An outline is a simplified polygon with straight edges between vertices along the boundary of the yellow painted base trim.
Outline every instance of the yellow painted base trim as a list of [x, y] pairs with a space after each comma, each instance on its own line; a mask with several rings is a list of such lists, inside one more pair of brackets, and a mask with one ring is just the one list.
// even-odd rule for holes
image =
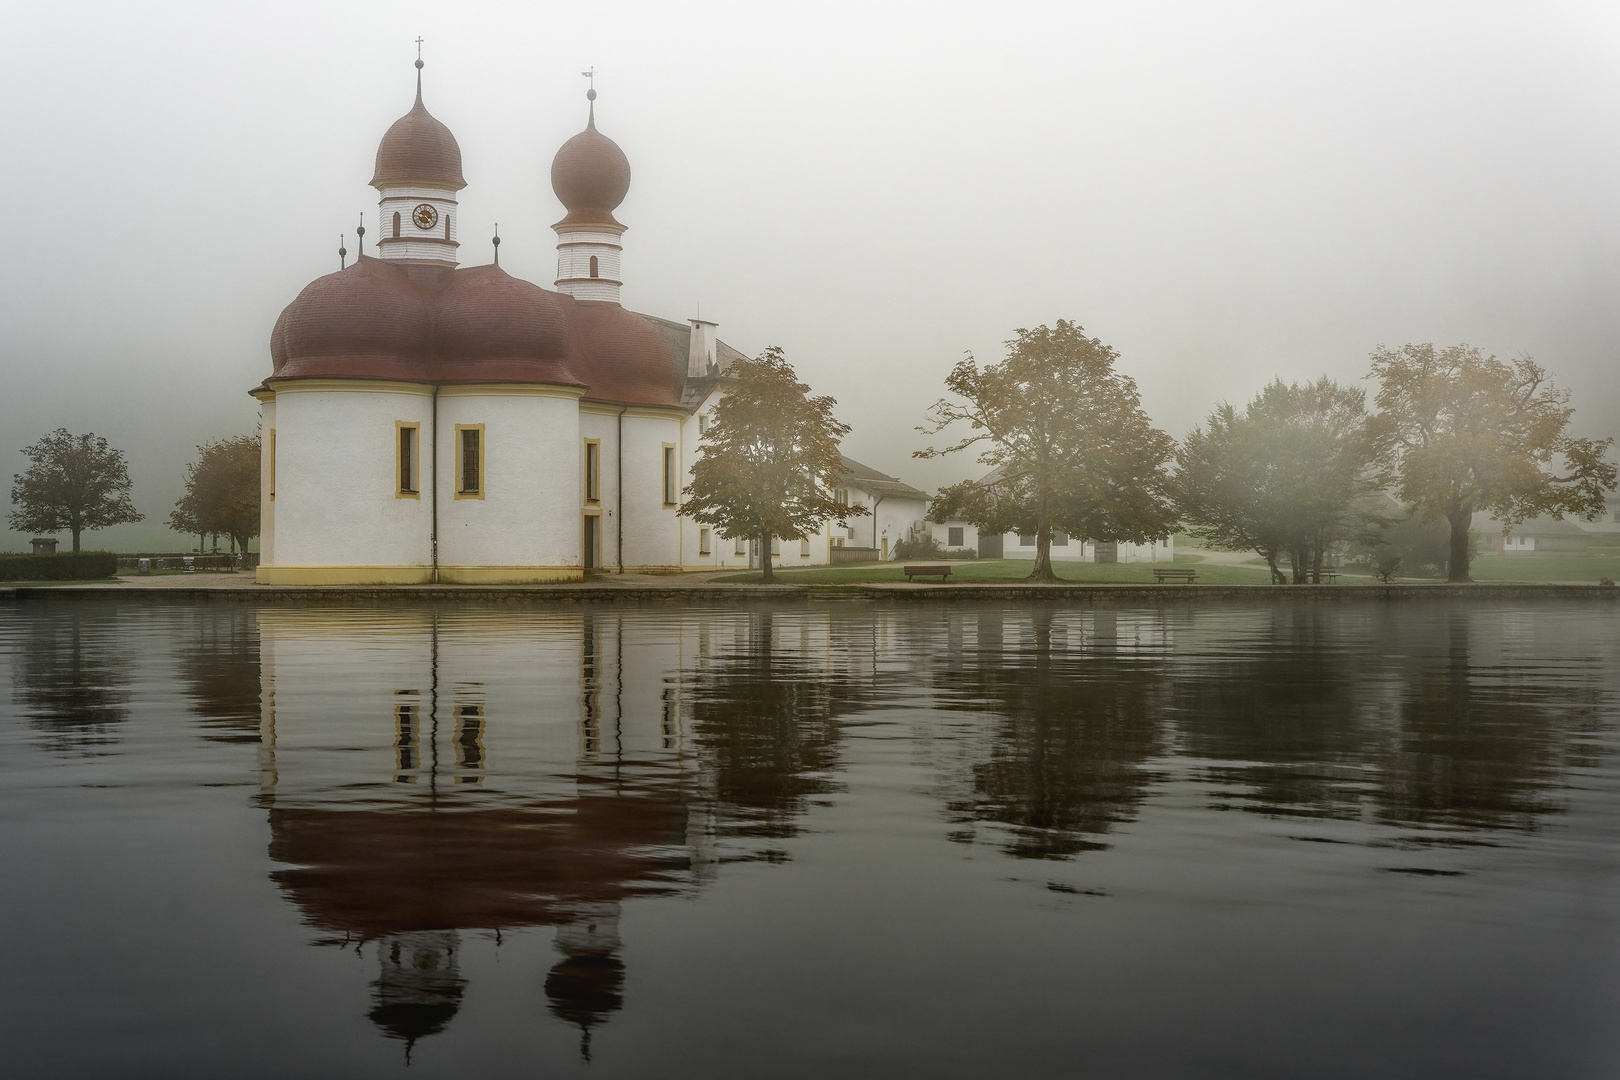
[[433, 570], [425, 566], [327, 566], [261, 565], [256, 570], [256, 579], [259, 584], [274, 585], [398, 585], [431, 583]]
[[441, 565], [439, 569], [439, 582], [449, 584], [540, 584], [583, 581], [583, 568], [564, 566], [447, 566]]
[[[257, 583], [269, 585], [420, 585], [433, 583], [433, 568], [422, 566], [322, 566], [260, 565], [256, 574]], [[583, 581], [583, 571], [580, 567], [557, 566], [440, 566], [437, 581], [442, 584], [542, 584]]]

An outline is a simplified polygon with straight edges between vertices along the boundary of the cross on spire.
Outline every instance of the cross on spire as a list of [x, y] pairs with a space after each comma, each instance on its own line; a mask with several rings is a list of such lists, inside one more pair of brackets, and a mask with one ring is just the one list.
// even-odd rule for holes
[[418, 48], [418, 55], [417, 59], [421, 61], [421, 51], [424, 40], [420, 35], [415, 41]]

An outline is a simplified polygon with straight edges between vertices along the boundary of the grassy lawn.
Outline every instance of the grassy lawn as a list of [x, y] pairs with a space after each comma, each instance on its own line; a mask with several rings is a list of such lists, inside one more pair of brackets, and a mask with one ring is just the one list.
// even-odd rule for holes
[[0, 587], [25, 587], [29, 588], [66, 586], [73, 585], [117, 583], [117, 578], [103, 578], [99, 579], [36, 580], [0, 581]]
[[1525, 555], [1517, 556], [1475, 556], [1470, 562], [1470, 576], [1477, 581], [1530, 582], [1596, 582], [1603, 578], [1620, 580], [1620, 551], [1605, 554], [1603, 549], [1595, 549], [1586, 555], [1554, 556]]
[[[906, 581], [899, 562], [885, 565], [869, 564], [776, 571], [774, 581], [784, 584], [856, 584]], [[1154, 583], [1153, 564], [1139, 563], [1103, 564], [1053, 561], [1055, 572], [1061, 580], [1079, 583]], [[952, 563], [950, 582], [1016, 582], [1029, 576], [1032, 560], [971, 560]], [[1199, 583], [1222, 584], [1265, 584], [1270, 577], [1263, 567], [1257, 570], [1239, 566], [1197, 565]], [[750, 571], [716, 577], [717, 582], [758, 583], [763, 579], [759, 571]], [[1190, 567], [1202, 558], [1176, 556], [1176, 565]], [[919, 582], [941, 580], [937, 578], [917, 578]]]

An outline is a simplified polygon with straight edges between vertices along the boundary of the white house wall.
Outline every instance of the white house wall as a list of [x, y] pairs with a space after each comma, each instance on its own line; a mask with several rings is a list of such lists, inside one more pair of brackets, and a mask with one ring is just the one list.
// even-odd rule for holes
[[[1171, 537], [1160, 543], [1138, 544], [1118, 541], [1116, 561], [1122, 563], [1158, 563], [1173, 562], [1175, 540]], [[1053, 561], [1093, 561], [1095, 557], [1095, 542], [1072, 536], [1066, 546], [1051, 545], [1050, 556]], [[1010, 559], [1035, 559], [1036, 546], [1019, 544], [1020, 535], [1016, 533], [1008, 533], [1003, 535], [1003, 557]]]

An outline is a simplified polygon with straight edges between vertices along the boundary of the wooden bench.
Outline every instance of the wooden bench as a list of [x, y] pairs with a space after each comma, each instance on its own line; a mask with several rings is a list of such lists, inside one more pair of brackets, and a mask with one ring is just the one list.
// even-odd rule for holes
[[1323, 567], [1319, 573], [1319, 579], [1320, 583], [1336, 583], [1339, 576], [1339, 571], [1333, 567]]
[[949, 578], [953, 568], [947, 564], [908, 564], [903, 566], [903, 571], [909, 583], [915, 576], [938, 576], [943, 580]]
[[1158, 583], [1163, 583], [1170, 581], [1185, 583], [1193, 583], [1196, 579], [1196, 570], [1179, 568], [1168, 568], [1154, 567], [1153, 572]]

